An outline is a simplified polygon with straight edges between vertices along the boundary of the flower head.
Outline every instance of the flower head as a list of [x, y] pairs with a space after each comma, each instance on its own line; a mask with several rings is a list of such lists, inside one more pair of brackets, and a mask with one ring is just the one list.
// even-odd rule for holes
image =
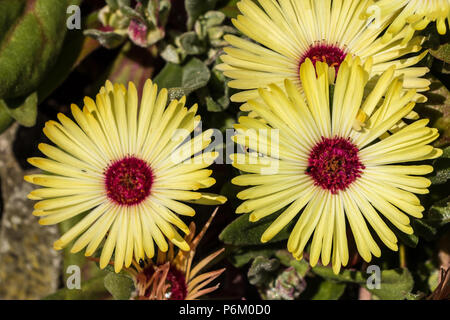
[[188, 110], [185, 106], [185, 98], [171, 101], [167, 107], [168, 95], [166, 88], [158, 92], [157, 85], [148, 80], [145, 85], [140, 106], [136, 89], [132, 82], [127, 89], [122, 85], [113, 85], [108, 80], [94, 100], [86, 96], [83, 111], [73, 104], [71, 108], [75, 122], [62, 114], [58, 115], [59, 122], [50, 121], [45, 124], [44, 133], [57, 146], [41, 143], [38, 149], [49, 158], [31, 158], [28, 162], [46, 172], [24, 177], [28, 182], [45, 187], [31, 192], [28, 197], [36, 201], [34, 215], [41, 217], [39, 221], [42, 225], [56, 224], [84, 213], [81, 220], [54, 243], [55, 249], [61, 249], [76, 239], [71, 251], [75, 253], [86, 248], [86, 256], [92, 255], [103, 242], [99, 266], [103, 268], [110, 262], [113, 252], [115, 271], [119, 272], [124, 265], [129, 267], [133, 259], [153, 258], [155, 251], [154, 242], [163, 253], [169, 249], [168, 241], [188, 252], [189, 245], [178, 232], [176, 227], [188, 235], [190, 230], [179, 216], [193, 216], [196, 212], [183, 202], [206, 204], [217, 204], [225, 202], [225, 197], [199, 192], [198, 189], [211, 187], [216, 181], [210, 176], [213, 171], [206, 169], [218, 155], [214, 152], [202, 152], [211, 142], [211, 131], [206, 131], [190, 140], [190, 135], [200, 122], [200, 117], [196, 116], [197, 104]]
[[[340, 67], [335, 86], [330, 87], [328, 64], [318, 61], [315, 66], [308, 58], [299, 70], [304, 92], [304, 97], [293, 82], [286, 80], [284, 90], [275, 84], [258, 90], [259, 98], [247, 101], [248, 106], [258, 117], [242, 116], [235, 127], [238, 133], [232, 139], [246, 149], [246, 153], [232, 155], [233, 166], [248, 173], [234, 178], [232, 183], [242, 186], [254, 186], [239, 193], [238, 198], [245, 200], [237, 209], [236, 213], [250, 213], [249, 220], [255, 222], [282, 209], [280, 214], [262, 235], [261, 242], [269, 241], [292, 220], [299, 216], [287, 243], [288, 250], [300, 260], [311, 236], [310, 265], [315, 266], [321, 256], [322, 265], [328, 265], [331, 257], [334, 272], [338, 273], [342, 265], [346, 265], [349, 258], [346, 228], [348, 223], [360, 254], [364, 260], [370, 261], [372, 256], [380, 256], [381, 250], [369, 231], [368, 222], [380, 240], [393, 250], [397, 250], [397, 239], [387, 221], [403, 232], [409, 234], [413, 233], [408, 216], [420, 218], [424, 209], [415, 193], [423, 194], [428, 192], [429, 180], [421, 176], [429, 173], [433, 170], [432, 166], [406, 163], [439, 157], [443, 152], [428, 145], [438, 137], [438, 130], [426, 127], [428, 120], [420, 120], [407, 124], [397, 125], [398, 121], [412, 110], [415, 104], [412, 100], [416, 90], [403, 91], [402, 77], [395, 77], [392, 68], [383, 74], [367, 98], [363, 99], [363, 94], [370, 72], [370, 66], [348, 56]], [[366, 119], [363, 123], [356, 119]]]
[[[369, 19], [365, 18], [366, 10], [373, 1], [367, 0], [341, 1], [279, 0], [258, 0], [260, 6], [250, 0], [243, 0], [238, 3], [241, 14], [232, 22], [242, 33], [253, 41], [230, 35], [225, 38], [232, 46], [225, 49], [226, 55], [220, 56], [224, 63], [218, 66], [231, 80], [229, 86], [243, 91], [234, 95], [231, 100], [238, 102], [244, 102], [258, 97], [258, 88], [267, 86], [272, 83], [282, 87], [284, 79], [288, 79], [301, 89], [300, 74], [300, 67], [305, 60], [309, 59], [314, 64], [319, 61], [327, 63], [333, 73], [337, 73], [346, 56], [359, 56], [363, 62], [369, 61], [373, 64], [369, 78], [374, 80], [393, 65], [396, 75], [404, 75], [403, 85], [405, 89], [414, 88], [419, 92], [427, 90], [430, 84], [429, 80], [420, 78], [430, 70], [425, 67], [411, 67], [424, 58], [427, 52], [400, 59], [404, 55], [420, 51], [424, 37], [417, 36], [405, 44], [402, 40], [406, 35], [407, 29], [402, 30], [388, 41], [383, 44], [379, 38], [380, 34], [389, 26], [393, 19], [392, 14]], [[426, 97], [418, 93], [413, 100], [426, 101]]]
[[208, 288], [208, 285], [222, 274], [225, 270], [224, 268], [217, 270], [201, 274], [200, 272], [205, 268], [217, 257], [224, 252], [224, 249], [218, 250], [202, 260], [194, 266], [192, 264], [195, 257], [196, 249], [201, 240], [209, 227], [218, 210], [216, 209], [211, 216], [199, 234], [194, 238], [196, 228], [195, 223], [191, 222], [190, 227], [190, 234], [185, 236], [185, 240], [191, 246], [191, 252], [186, 252], [180, 251], [175, 255], [174, 248], [171, 243], [168, 253], [163, 252], [159, 250], [156, 261], [151, 260], [147, 262], [141, 261], [141, 263], [134, 261], [132, 266], [125, 270], [132, 275], [136, 284], [137, 292], [137, 299], [144, 300], [194, 300], [214, 291], [219, 287], [219, 284]]
[[386, 31], [382, 39], [383, 42], [387, 42], [402, 30], [406, 30], [407, 37], [404, 39], [407, 41], [412, 38], [416, 30], [422, 30], [426, 28], [430, 22], [436, 22], [436, 26], [439, 34], [444, 35], [447, 31], [446, 20], [450, 22], [450, 0], [378, 0], [373, 7], [383, 16], [389, 15], [393, 12], [398, 12], [395, 19]]

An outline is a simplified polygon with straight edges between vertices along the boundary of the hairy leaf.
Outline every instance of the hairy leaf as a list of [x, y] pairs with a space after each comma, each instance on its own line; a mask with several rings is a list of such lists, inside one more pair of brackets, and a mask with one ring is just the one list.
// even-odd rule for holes
[[168, 62], [161, 72], [156, 76], [154, 80], [160, 88], [169, 88], [169, 95], [170, 99], [179, 99], [184, 96], [187, 96], [194, 91], [206, 86], [209, 81], [211, 74], [207, 66], [203, 62], [196, 58], [193, 58], [183, 65], [179, 65]]
[[35, 91], [46, 76], [59, 54], [66, 32], [67, 7], [71, 4], [78, 4], [78, 0], [17, 0], [13, 1], [0, 1], [0, 49], [0, 90], [0, 97], [4, 99], [11, 99], [26, 96]]
[[117, 274], [113, 272], [109, 272], [104, 279], [104, 283], [105, 287], [111, 294], [116, 300], [126, 300], [130, 299], [131, 295], [134, 290], [134, 283], [132, 279], [128, 275], [121, 273]]
[[346, 287], [346, 283], [341, 283], [330, 281], [322, 281], [319, 285], [318, 290], [311, 298], [311, 300], [336, 300], [340, 298], [344, 292]]
[[443, 61], [446, 63], [450, 63], [450, 44], [448, 43], [446, 43], [441, 45], [436, 49], [434, 49], [430, 50], [431, 55], [435, 57], [435, 58]]
[[402, 268], [381, 271], [381, 275], [379, 289], [375, 284], [377, 274], [365, 274], [360, 271], [352, 270], [342, 270], [338, 275], [334, 274], [331, 268], [319, 266], [311, 269], [314, 273], [328, 280], [331, 280], [339, 282], [346, 282], [359, 284], [365, 287], [374, 295], [383, 300], [404, 300], [408, 294], [410, 294], [414, 284], [413, 278], [409, 270]]
[[185, 6], [188, 16], [188, 29], [192, 29], [197, 18], [202, 14], [214, 8], [217, 2], [217, 0], [185, 0]]
[[0, 134], [8, 128], [13, 122], [14, 121], [9, 112], [5, 103], [2, 103], [1, 99], [0, 102]]
[[88, 300], [103, 299], [108, 296], [108, 292], [105, 288], [104, 283], [104, 275], [101, 275], [81, 283], [81, 289], [71, 289], [65, 288], [61, 289], [50, 295], [44, 298], [44, 300]]
[[435, 185], [440, 185], [445, 183], [449, 180], [450, 176], [450, 147], [447, 147], [444, 151], [442, 156], [434, 161], [433, 165], [434, 169], [434, 172], [433, 172], [431, 177], [430, 178], [431, 182]]
[[275, 259], [269, 259], [262, 256], [257, 256], [254, 260], [248, 272], [249, 282], [253, 285], [257, 286], [262, 285], [262, 286], [266, 285], [276, 276], [275, 272], [276, 272], [280, 265], [279, 260]]
[[16, 99], [8, 101], [0, 100], [0, 104], [3, 104], [10, 116], [24, 126], [30, 127], [34, 126], [36, 122], [38, 101], [38, 95], [36, 91], [31, 94], [24, 99]]
[[441, 226], [450, 222], [450, 196], [434, 204], [430, 209], [429, 216], [427, 217], [427, 221], [437, 222], [436, 223]]

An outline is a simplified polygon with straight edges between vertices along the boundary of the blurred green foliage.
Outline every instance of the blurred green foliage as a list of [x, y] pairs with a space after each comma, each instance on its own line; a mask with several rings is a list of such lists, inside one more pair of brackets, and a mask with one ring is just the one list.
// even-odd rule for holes
[[0, 122], [0, 133], [4, 130], [15, 120], [25, 126], [34, 126], [36, 119], [38, 102], [42, 100], [38, 93], [42, 84], [52, 77], [51, 72], [60, 53], [66, 33], [67, 7], [73, 4], [79, 4], [81, 0], [18, 0], [14, 1], [0, 1], [0, 71]]

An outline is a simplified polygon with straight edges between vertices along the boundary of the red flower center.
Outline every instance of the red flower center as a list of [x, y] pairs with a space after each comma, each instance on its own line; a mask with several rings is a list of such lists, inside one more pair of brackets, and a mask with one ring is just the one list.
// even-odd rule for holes
[[333, 194], [337, 194], [339, 190], [344, 190], [352, 183], [361, 176], [362, 170], [366, 168], [360, 161], [358, 155], [358, 148], [348, 139], [341, 138], [337, 137], [333, 138], [325, 138], [323, 136], [321, 141], [313, 147], [309, 156], [308, 167], [305, 173], [312, 177], [316, 185], [328, 190]]
[[331, 67], [335, 67], [336, 75], [341, 64], [344, 60], [347, 54], [347, 53], [338, 47], [333, 45], [317, 44], [310, 47], [306, 53], [301, 57], [299, 66], [301, 66], [305, 61], [308, 57], [312, 62], [314, 67], [318, 61], [325, 62]]
[[111, 200], [120, 205], [129, 206], [137, 205], [147, 198], [150, 193], [153, 180], [153, 175], [151, 169], [146, 162], [135, 157], [127, 157], [115, 162], [108, 167], [105, 174], [105, 183], [107, 195]]
[[[164, 294], [166, 299], [171, 300], [185, 300], [188, 294], [185, 275], [175, 267], [172, 265], [170, 265], [166, 278], [162, 280], [168, 285], [168, 286]], [[155, 276], [155, 266], [151, 266], [143, 270], [147, 280], [148, 281]], [[153, 279], [153, 285], [148, 287], [145, 292], [144, 296], [149, 298], [154, 290], [154, 286], [160, 286], [160, 281]], [[158, 270], [161, 271], [161, 269]]]
[[184, 274], [175, 268], [171, 267], [167, 275], [166, 282], [170, 283], [170, 288], [168, 293], [170, 294], [169, 300], [185, 300], [186, 297], [188, 292], [187, 293], [186, 280]]

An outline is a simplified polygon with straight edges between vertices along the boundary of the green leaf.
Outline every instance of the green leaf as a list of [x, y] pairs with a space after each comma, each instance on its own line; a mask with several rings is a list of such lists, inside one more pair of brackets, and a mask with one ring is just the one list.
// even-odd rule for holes
[[290, 263], [291, 266], [294, 267], [297, 272], [301, 277], [305, 277], [307, 272], [309, 271], [310, 267], [309, 263], [304, 260], [301, 260], [299, 261], [295, 259], [292, 259]]
[[217, 2], [217, 0], [185, 0], [185, 5], [186, 11], [188, 15], [188, 19], [187, 26], [188, 24], [188, 29], [191, 30], [194, 25], [195, 22], [200, 15], [210, 10], [214, 9], [215, 6]]
[[439, 158], [435, 160], [433, 164], [434, 170], [434, 172], [430, 179], [433, 185], [440, 185], [446, 183], [450, 178], [450, 147], [448, 147], [443, 150], [443, 155]]
[[119, 8], [118, 0], [105, 0], [105, 1], [107, 5], [110, 9], [115, 11], [116, 10]]
[[414, 233], [424, 238], [429, 241], [431, 241], [435, 236], [437, 232], [437, 230], [432, 222], [428, 218], [426, 219], [413, 219], [411, 220], [411, 224], [414, 230]]
[[275, 255], [280, 261], [280, 263], [287, 267], [291, 266], [291, 263], [294, 258], [293, 258], [292, 254], [287, 251], [288, 250], [283, 249], [276, 252]]
[[216, 102], [212, 98], [208, 96], [207, 98], [206, 96], [206, 100], [207, 110], [210, 112], [220, 112], [224, 111], [224, 108]]
[[395, 234], [402, 244], [415, 249], [419, 241], [419, 237], [414, 233], [412, 234], [408, 234], [403, 232], [394, 226], [390, 221], [386, 221], [386, 222], [388, 226]]
[[372, 294], [383, 300], [404, 300], [410, 294], [412, 289], [414, 285], [414, 281], [412, 276], [410, 272], [406, 269], [394, 269], [392, 270], [386, 270], [381, 272], [381, 280], [380, 289], [371, 289], [367, 288]]
[[240, 12], [238, 8], [237, 7], [237, 3], [240, 1], [238, 0], [229, 0], [227, 4], [219, 10], [222, 12], [229, 18], [236, 18], [237, 16]]
[[204, 43], [198, 38], [197, 34], [193, 31], [189, 32], [187, 32], [181, 35], [179, 39], [181, 47], [184, 51], [185, 54], [190, 55], [197, 55], [202, 54], [206, 52], [206, 47]]
[[147, 5], [147, 9], [146, 11], [149, 17], [149, 19], [153, 25], [157, 25], [158, 21], [157, 14], [159, 10], [159, 1], [155, 0], [149, 0]]
[[205, 15], [201, 18], [205, 20], [204, 25], [207, 29], [218, 26], [222, 25], [226, 18], [225, 14], [219, 11], [209, 11], [205, 13]]
[[440, 274], [439, 270], [433, 270], [433, 271], [430, 275], [427, 282], [430, 290], [432, 292], [436, 289], [439, 284], [439, 274]]
[[131, 3], [131, 0], [117, 0], [118, 6], [121, 7], [127, 6], [129, 7]]
[[208, 111], [213, 112], [221, 112], [227, 109], [230, 105], [229, 88], [227, 84], [227, 80], [223, 74], [223, 73], [214, 68], [213, 68], [210, 81], [208, 84], [208, 89], [205, 95], [205, 99]]
[[[259, 245], [267, 245], [260, 242], [260, 240], [263, 233], [271, 224], [281, 212], [268, 216], [256, 222], [249, 222], [249, 214], [244, 214], [236, 219], [223, 230], [219, 237], [224, 243], [238, 246]], [[295, 221], [291, 221], [288, 225], [275, 236], [269, 243], [285, 240], [289, 237], [291, 229]]]
[[312, 272], [320, 276], [325, 279], [340, 282], [347, 282], [351, 283], [364, 284], [366, 281], [366, 277], [360, 271], [352, 270], [342, 270], [338, 275], [334, 274], [332, 268], [321, 266], [317, 266], [312, 268]]
[[181, 86], [182, 81], [181, 80], [181, 76], [183, 71], [182, 66], [172, 63], [167, 63], [157, 76], [155, 77], [154, 81], [158, 86], [160, 88], [172, 88]]
[[104, 274], [81, 283], [81, 289], [69, 289], [67, 288], [61, 289], [54, 293], [44, 298], [44, 300], [89, 300], [102, 299], [108, 296], [108, 293], [104, 285]]
[[48, 72], [55, 62], [59, 54], [66, 32], [67, 7], [71, 4], [78, 4], [79, 0], [17, 0], [13, 1], [0, 1], [0, 57], [0, 97], [4, 99], [12, 99], [29, 95], [37, 89], [39, 85], [45, 78]]
[[126, 35], [120, 34], [113, 31], [102, 31], [94, 29], [89, 29], [84, 31], [84, 35], [92, 38], [96, 40], [103, 46], [106, 48], [111, 49], [117, 48], [119, 46], [126, 40]]
[[222, 26], [218, 26], [216, 27], [212, 27], [208, 29], [208, 37], [211, 41], [211, 44], [214, 46], [218, 46], [218, 44], [220, 44], [224, 35], [227, 29], [226, 27]]
[[431, 206], [427, 220], [428, 221], [434, 222], [441, 226], [450, 222], [450, 196], [440, 201], [439, 201]]
[[268, 284], [276, 276], [275, 273], [278, 269], [280, 265], [279, 260], [275, 259], [269, 259], [265, 257], [260, 256], [255, 258], [248, 272], [248, 277], [250, 284], [257, 286], [263, 286]]
[[419, 241], [419, 237], [415, 234], [407, 234], [395, 228], [392, 228], [393, 231], [400, 241], [402, 243], [407, 246], [412, 248], [416, 248]]
[[31, 127], [35, 125], [37, 116], [38, 96], [37, 92], [33, 92], [33, 93], [24, 99], [16, 99], [8, 101], [0, 100], [0, 102], [7, 111], [11, 117], [17, 121], [22, 125], [27, 127]]
[[120, 8], [118, 7], [126, 6], [130, 6], [130, 0], [105, 0], [106, 4], [113, 10], [116, 10]]
[[132, 293], [135, 289], [133, 280], [127, 275], [123, 273], [119, 273], [109, 272], [104, 279], [104, 286], [111, 294], [116, 300], [126, 300], [130, 299]]
[[421, 292], [417, 292], [419, 293], [410, 293], [405, 296], [406, 300], [421, 300], [426, 297], [425, 293]]
[[181, 62], [181, 58], [179, 53], [176, 47], [171, 44], [169, 44], [161, 51], [160, 56], [166, 61], [170, 63], [177, 64], [178, 64]]
[[446, 86], [437, 78], [431, 74], [427, 74], [427, 78], [431, 81], [430, 90], [424, 93], [428, 99], [426, 103], [418, 105], [417, 110], [422, 118], [427, 118], [431, 120], [429, 126], [438, 129], [440, 134], [439, 138], [432, 144], [436, 147], [447, 147], [450, 143], [450, 93]]
[[145, 19], [145, 18], [141, 12], [132, 8], [128, 5], [121, 5], [120, 8], [121, 13], [125, 16], [130, 19], [136, 19], [142, 21], [146, 20]]
[[240, 268], [244, 266], [257, 256], [269, 257], [273, 254], [273, 250], [262, 248], [258, 248], [260, 249], [251, 250], [251, 251], [241, 250], [237, 253], [232, 255], [228, 258], [231, 263], [237, 268]]
[[337, 300], [341, 297], [344, 292], [346, 287], [346, 283], [341, 283], [330, 281], [322, 281], [319, 285], [318, 290], [311, 298], [311, 300]]
[[300, 260], [300, 261], [294, 258], [291, 253], [290, 253], [286, 250], [280, 250], [276, 252], [275, 256], [280, 260], [281, 264], [282, 264], [287, 267], [294, 267], [297, 272], [302, 278], [306, 276], [306, 274], [310, 268], [309, 263], [304, 260]]
[[169, 88], [169, 99], [179, 99], [184, 96], [187, 96], [194, 91], [206, 86], [208, 83], [211, 76], [210, 70], [208, 68], [203, 62], [196, 58], [192, 58], [183, 66], [171, 63], [167, 63], [161, 72], [155, 77], [154, 82], [157, 83], [160, 88]]
[[210, 72], [206, 65], [201, 61], [199, 59], [193, 58], [183, 67], [182, 82], [182, 87], [191, 89], [193, 91], [205, 86], [208, 82], [210, 78]]
[[14, 121], [7, 109], [6, 105], [0, 101], [0, 134], [2, 133], [9, 128], [9, 127]]
[[430, 50], [430, 54], [435, 57], [435, 58], [445, 62], [446, 63], [450, 63], [450, 44], [448, 43], [446, 43], [441, 45], [436, 49], [432, 49]]
[[252, 246], [240, 247], [232, 249], [231, 253], [228, 257], [229, 261], [236, 267], [238, 268], [242, 267], [258, 256], [269, 258], [274, 256], [275, 252], [281, 248], [280, 244], [269, 244], [265, 246]]
[[380, 289], [372, 288], [367, 287], [367, 279], [370, 274], [363, 274], [362, 272], [354, 270], [343, 270], [338, 275], [334, 274], [331, 268], [319, 266], [312, 268], [313, 272], [325, 279], [340, 282], [346, 282], [359, 284], [367, 288], [372, 294], [376, 295], [379, 299], [388, 300], [403, 300], [412, 290], [414, 283], [411, 273], [406, 269], [398, 268], [400, 269], [385, 270], [381, 271]]

